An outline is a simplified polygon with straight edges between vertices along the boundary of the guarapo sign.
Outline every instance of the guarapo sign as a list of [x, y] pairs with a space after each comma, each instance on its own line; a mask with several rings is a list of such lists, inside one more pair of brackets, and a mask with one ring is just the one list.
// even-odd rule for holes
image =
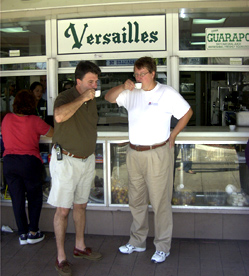
[[249, 28], [206, 28], [206, 50], [236, 50], [234, 49], [242, 50], [249, 49]]
[[166, 50], [165, 32], [166, 28], [165, 15], [157, 15], [153, 16], [138, 16], [116, 17], [92, 18], [57, 20], [58, 34], [58, 54], [96, 53], [111, 52], [140, 51], [155, 51]]

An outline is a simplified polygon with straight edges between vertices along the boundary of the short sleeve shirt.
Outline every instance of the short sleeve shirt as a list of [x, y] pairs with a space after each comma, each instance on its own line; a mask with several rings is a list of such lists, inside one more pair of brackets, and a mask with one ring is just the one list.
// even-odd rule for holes
[[176, 90], [169, 86], [163, 84], [157, 83], [154, 89], [147, 91], [134, 89], [134, 91], [126, 90], [121, 93], [116, 100], [119, 106], [123, 106], [128, 110], [129, 128], [129, 139], [132, 144], [141, 145], [151, 145], [162, 142], [168, 139], [170, 135], [170, 125], [172, 114], [175, 118], [179, 119], [185, 115], [191, 106], [186, 101]]
[[[75, 112], [73, 116], [66, 121], [61, 123], [54, 122], [54, 134], [52, 139], [53, 143], [59, 143], [63, 149], [77, 156], [88, 156], [95, 152], [96, 143], [97, 137], [97, 125], [98, 117], [96, 103], [96, 98], [85, 103]], [[74, 87], [59, 94], [55, 101], [54, 108], [58, 107], [71, 102], [81, 95], [79, 93]]]
[[40, 154], [39, 145], [40, 136], [48, 133], [50, 126], [37, 116], [33, 115], [23, 116], [19, 116], [12, 113], [8, 113], [4, 118], [2, 124], [2, 134], [4, 146], [5, 150], [3, 156], [10, 154], [29, 155], [34, 155], [42, 161]]

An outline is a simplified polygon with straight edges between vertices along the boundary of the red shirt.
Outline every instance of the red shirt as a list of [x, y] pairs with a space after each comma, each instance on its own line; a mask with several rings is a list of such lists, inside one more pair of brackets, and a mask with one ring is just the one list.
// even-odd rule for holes
[[40, 136], [48, 133], [50, 126], [37, 116], [33, 115], [19, 116], [13, 113], [8, 113], [4, 118], [2, 124], [2, 136], [5, 150], [4, 151], [3, 156], [10, 154], [27, 155], [34, 155], [42, 161], [40, 154], [39, 145]]

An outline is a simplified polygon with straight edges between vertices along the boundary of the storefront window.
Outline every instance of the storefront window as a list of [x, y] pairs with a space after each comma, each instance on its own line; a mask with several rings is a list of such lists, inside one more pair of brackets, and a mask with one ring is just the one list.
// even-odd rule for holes
[[[98, 125], [109, 125], [113, 124], [126, 125], [128, 124], [128, 115], [127, 111], [124, 107], [120, 107], [116, 104], [107, 102], [104, 98], [109, 89], [124, 83], [128, 79], [132, 79], [135, 83], [135, 79], [133, 76], [133, 72], [125, 72], [123, 73], [102, 73], [98, 80], [100, 80], [98, 89], [102, 90], [101, 91], [101, 96], [96, 98], [98, 112], [99, 118]], [[58, 86], [59, 88], [59, 93], [73, 86], [74, 84], [74, 74], [59, 74], [58, 80], [59, 80]], [[167, 84], [167, 78], [166, 73], [158, 72], [156, 78], [160, 83]]]
[[190, 14], [182, 12], [179, 15], [179, 50], [205, 50], [205, 28], [214, 28], [237, 27], [249, 27], [249, 13], [203, 13], [197, 14], [199, 13]]
[[47, 65], [46, 62], [35, 62], [33, 63], [27, 63], [9, 64], [3, 64], [0, 66], [0, 70], [2, 71], [19, 70], [46, 70]]
[[[14, 102], [14, 98], [17, 92], [22, 89], [29, 89], [30, 83], [30, 76], [16, 76], [18, 77], [13, 76], [11, 77], [2, 77], [0, 78], [1, 88], [1, 107], [7, 96], [10, 100], [12, 97]], [[6, 103], [7, 105], [9, 110], [12, 110], [12, 106], [9, 106], [7, 102]]]
[[190, 58], [180, 58], [179, 60], [179, 64], [182, 65], [204, 65], [208, 64], [213, 65], [248, 65], [249, 63], [249, 59], [248, 57], [244, 58], [241, 58], [217, 57], [202, 58], [198, 57], [192, 57]]
[[249, 72], [197, 72], [185, 71], [180, 73], [180, 93], [188, 102], [191, 106], [194, 112], [193, 116], [192, 116], [188, 125], [210, 126], [211, 125], [226, 126], [230, 124], [229, 120], [232, 118], [235, 125], [239, 117], [239, 112], [245, 111], [249, 110]]
[[18, 22], [13, 22], [15, 23], [10, 22], [1, 24], [0, 32], [1, 36], [1, 57], [7, 57], [28, 56], [40, 56], [46, 54], [45, 39], [45, 21], [22, 21]]
[[13, 103], [17, 92], [23, 89], [27, 89], [29, 90], [32, 83], [35, 82], [40, 82], [43, 88], [43, 93], [42, 98], [41, 100], [43, 104], [39, 101], [38, 106], [41, 106], [40, 111], [38, 115], [42, 117], [48, 124], [53, 125], [53, 116], [48, 116], [47, 101], [47, 90], [46, 75], [42, 75], [38, 76], [34, 75], [35, 76], [16, 76], [2, 77], [0, 78], [1, 88], [0, 110], [1, 114], [1, 120], [2, 120], [5, 114], [9, 112], [13, 112]]

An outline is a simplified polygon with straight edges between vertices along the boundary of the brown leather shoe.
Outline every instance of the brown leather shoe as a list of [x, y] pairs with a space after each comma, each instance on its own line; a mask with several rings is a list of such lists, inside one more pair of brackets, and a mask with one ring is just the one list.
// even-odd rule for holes
[[59, 275], [62, 276], [72, 276], [72, 271], [70, 266], [72, 266], [67, 260], [63, 260], [63, 261], [59, 263], [58, 259], [56, 259], [55, 267], [58, 272]]
[[74, 250], [73, 254], [74, 258], [84, 258], [90, 260], [99, 260], [103, 258], [102, 254], [98, 252], [92, 252], [92, 249], [87, 247], [83, 250], [84, 251], [78, 249], [75, 247], [74, 246]]

